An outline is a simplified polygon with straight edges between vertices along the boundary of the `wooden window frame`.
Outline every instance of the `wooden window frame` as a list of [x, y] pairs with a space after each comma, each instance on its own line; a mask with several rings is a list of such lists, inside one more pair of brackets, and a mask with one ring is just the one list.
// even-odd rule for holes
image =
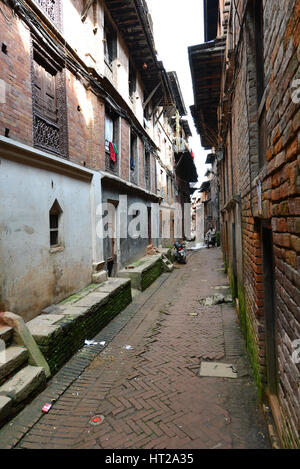
[[[107, 107], [105, 109], [105, 143], [104, 141], [105, 149], [105, 169], [115, 174], [119, 175], [119, 169], [120, 153], [121, 149], [119, 147], [119, 136], [121, 131], [120, 126], [120, 116], [114, 112], [111, 108]], [[106, 139], [106, 122], [107, 118], [111, 120], [113, 125], [113, 138], [112, 143], [115, 144], [118, 150], [118, 155], [116, 163], [112, 163], [110, 160], [109, 140]]]
[[133, 62], [129, 61], [128, 84], [129, 86], [129, 96], [132, 101], [134, 97], [137, 90], [137, 76], [135, 68], [132, 63]]
[[[32, 92], [33, 133], [33, 145], [37, 148], [64, 158], [68, 158], [68, 136], [67, 113], [66, 95], [65, 72], [62, 60], [44, 47], [32, 36], [31, 49], [31, 70]], [[45, 74], [52, 74], [55, 78], [55, 113], [51, 114], [43, 102], [42, 93], [39, 95], [36, 77], [37, 65], [45, 70]]]
[[105, 15], [104, 20], [103, 34], [104, 56], [104, 60], [111, 69], [113, 61], [117, 58], [117, 33], [115, 29], [111, 23]]
[[[50, 239], [49, 237], [50, 245], [50, 252], [55, 252], [58, 250], [63, 250], [64, 248], [62, 237], [62, 219], [63, 211], [60, 205], [56, 199], [53, 204], [49, 211], [49, 229]], [[56, 235], [53, 240], [53, 234]]]

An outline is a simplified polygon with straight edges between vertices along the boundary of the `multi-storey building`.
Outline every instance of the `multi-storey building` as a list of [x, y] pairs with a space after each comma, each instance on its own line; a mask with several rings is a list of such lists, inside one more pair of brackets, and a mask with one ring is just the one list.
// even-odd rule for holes
[[[58, 301], [91, 283], [117, 274], [120, 268], [144, 255], [148, 244], [160, 245], [160, 201], [167, 198], [172, 207], [176, 196], [173, 139], [170, 124], [178, 109], [170, 78], [157, 58], [152, 29], [152, 21], [145, 0], [126, 0], [121, 4], [111, 0], [88, 1], [54, 0], [0, 1], [0, 164], [0, 234], [0, 304], [1, 310], [11, 310], [28, 320], [39, 314], [42, 308]], [[128, 228], [142, 212], [143, 222], [138, 231], [143, 236], [128, 236]]]
[[300, 6], [298, 0], [275, 2], [271, 0], [227, 1], [205, 1], [205, 44], [189, 48], [196, 100], [193, 113], [204, 147], [215, 149], [218, 157], [222, 238], [225, 259], [239, 311], [240, 321], [245, 334], [257, 384], [261, 395], [268, 399], [283, 445], [289, 447], [300, 448], [300, 412], [299, 397], [300, 375], [299, 352], [300, 326], [300, 170], [299, 166], [300, 140], [299, 81]]

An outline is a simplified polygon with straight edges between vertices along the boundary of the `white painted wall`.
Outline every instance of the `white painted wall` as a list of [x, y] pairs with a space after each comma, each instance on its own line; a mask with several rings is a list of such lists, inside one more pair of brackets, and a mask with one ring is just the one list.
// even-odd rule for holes
[[[0, 301], [6, 308], [20, 315], [27, 321], [38, 314], [42, 308], [68, 296], [91, 283], [92, 263], [102, 257], [101, 248], [92, 233], [92, 227], [95, 223], [91, 216], [91, 201], [93, 208], [101, 200], [100, 185], [95, 194], [90, 182], [30, 166], [1, 158], [0, 171], [0, 280]], [[63, 211], [63, 231], [62, 235], [64, 248], [61, 252], [51, 253], [49, 235], [49, 211], [56, 198]]]

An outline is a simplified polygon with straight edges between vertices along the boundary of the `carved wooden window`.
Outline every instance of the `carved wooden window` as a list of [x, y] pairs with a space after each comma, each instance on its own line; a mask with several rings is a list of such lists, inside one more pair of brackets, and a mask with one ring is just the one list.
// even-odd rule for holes
[[34, 44], [32, 56], [32, 86], [33, 108], [33, 134], [34, 146], [66, 158], [67, 155], [67, 121], [66, 108], [65, 83], [63, 71], [58, 62], [57, 62], [38, 46]]
[[36, 55], [33, 62], [34, 74], [34, 80], [33, 84], [35, 92], [36, 102], [36, 110], [40, 112], [46, 119], [54, 123], [58, 122], [57, 121], [57, 70], [48, 65], [48, 67], [45, 63], [41, 64], [40, 61], [42, 62], [41, 58]]
[[61, 27], [61, 1], [59, 0], [35, 0], [35, 1], [41, 8], [49, 18], [57, 27]]

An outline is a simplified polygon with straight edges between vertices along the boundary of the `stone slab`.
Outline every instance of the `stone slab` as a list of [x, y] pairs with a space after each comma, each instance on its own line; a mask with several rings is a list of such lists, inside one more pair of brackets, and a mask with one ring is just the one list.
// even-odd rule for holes
[[7, 343], [11, 340], [13, 333], [13, 329], [10, 327], [4, 326], [0, 326], [0, 340], [2, 340], [6, 343]]
[[0, 380], [1, 380], [12, 373], [22, 365], [27, 360], [28, 356], [28, 352], [26, 348], [20, 347], [15, 345], [11, 345], [7, 347], [3, 355], [4, 361], [0, 360]]
[[51, 376], [50, 368], [38, 346], [33, 337], [29, 329], [22, 318], [14, 313], [9, 312], [0, 313], [1, 322], [4, 321], [8, 326], [12, 327], [14, 331], [13, 336], [15, 342], [19, 345], [24, 345], [28, 351], [29, 357], [29, 363], [36, 366], [44, 368], [45, 372], [47, 378]]
[[123, 274], [140, 273], [152, 267], [162, 256], [163, 255], [159, 254], [157, 255], [153, 255], [144, 257], [135, 263], [134, 263], [129, 266], [134, 268], [127, 268], [120, 270], [119, 274], [121, 274], [122, 273], [121, 277], [125, 276]]
[[229, 378], [234, 379], [238, 378], [238, 373], [233, 371], [235, 370], [234, 365], [221, 363], [211, 362], [202, 362], [201, 365], [199, 375], [202, 377], [210, 377]]
[[46, 384], [46, 377], [44, 369], [45, 368], [32, 366], [28, 365], [28, 366], [19, 371], [14, 377], [7, 381], [4, 385], [0, 387], [0, 396], [5, 396], [11, 398], [14, 406], [27, 399], [32, 393]]
[[131, 280], [132, 288], [140, 290], [143, 290], [143, 278], [147, 271], [152, 269], [158, 261], [162, 260], [162, 255], [160, 254], [158, 255], [146, 256], [130, 266], [131, 268], [124, 269], [120, 270], [118, 275], [123, 278], [127, 278]]
[[108, 301], [109, 297], [109, 293], [107, 293], [101, 292], [97, 290], [97, 292], [94, 292], [81, 299], [72, 306], [77, 307], [82, 307], [90, 309], [91, 308], [97, 308], [104, 304]]
[[28, 322], [27, 325], [32, 335], [38, 344], [47, 343], [58, 335], [59, 335], [61, 331], [61, 327], [55, 323], [61, 320], [63, 316], [59, 315], [50, 314], [48, 315], [41, 315]]
[[107, 293], [111, 296], [115, 296], [119, 291], [127, 285], [131, 281], [127, 278], [128, 279], [120, 278], [112, 278], [105, 282], [97, 289], [97, 293]]
[[97, 272], [92, 275], [92, 279], [93, 283], [100, 284], [108, 280], [107, 272], [105, 271], [100, 271], [102, 272]]
[[12, 407], [12, 399], [6, 396], [0, 396], [0, 425], [5, 422], [10, 414], [11, 409]]

